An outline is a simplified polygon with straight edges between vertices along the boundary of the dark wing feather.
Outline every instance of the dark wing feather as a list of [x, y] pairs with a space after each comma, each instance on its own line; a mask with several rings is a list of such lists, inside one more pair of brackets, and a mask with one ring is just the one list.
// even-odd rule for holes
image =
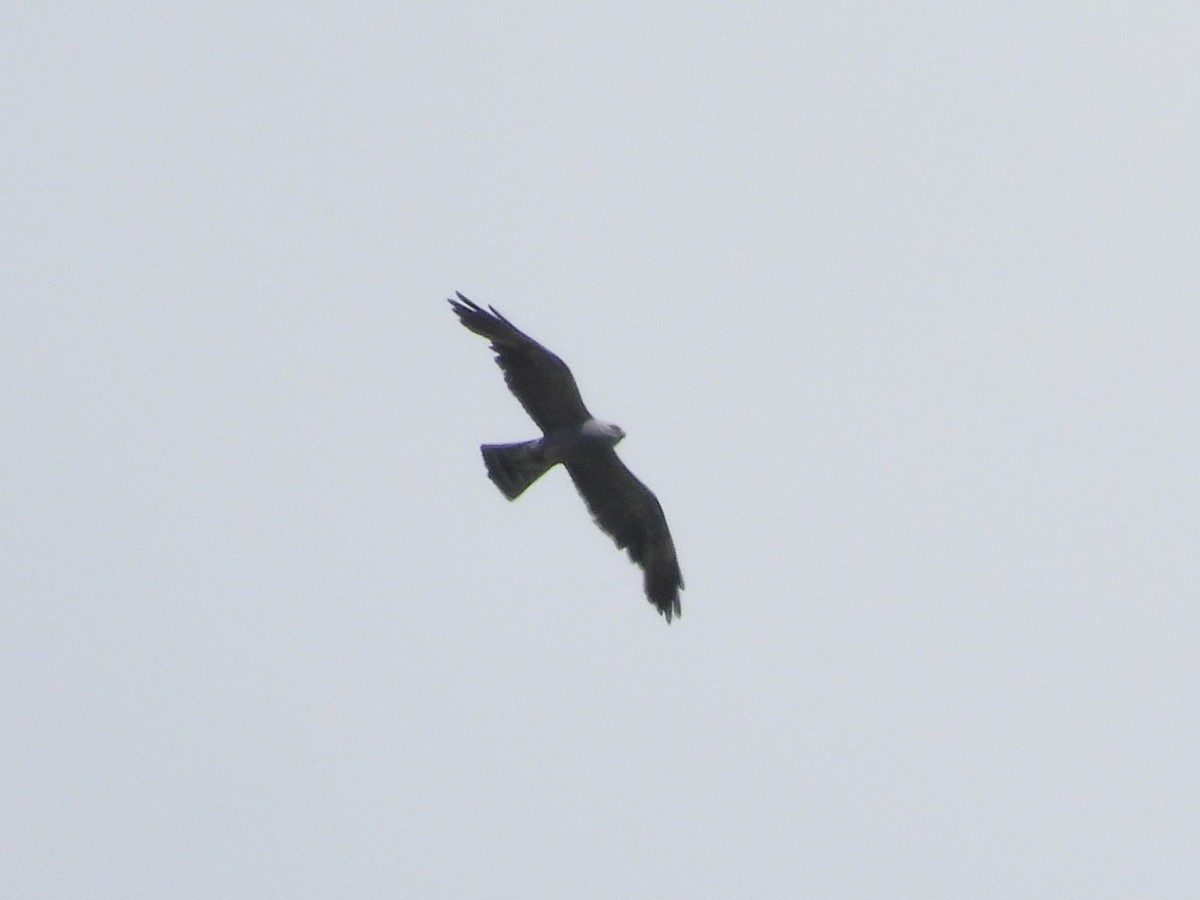
[[563, 426], [580, 425], [591, 417], [585, 406], [570, 370], [562, 360], [519, 330], [492, 307], [488, 312], [458, 292], [457, 299], [448, 300], [465, 327], [489, 340], [509, 388], [536, 424], [545, 432]]
[[647, 597], [669, 621], [681, 613], [679, 594], [683, 581], [674, 546], [662, 508], [654, 494], [629, 471], [612, 448], [605, 447], [573, 456], [564, 464], [598, 526], [615, 540], [618, 547], [627, 549], [632, 560], [644, 570], [644, 586]]

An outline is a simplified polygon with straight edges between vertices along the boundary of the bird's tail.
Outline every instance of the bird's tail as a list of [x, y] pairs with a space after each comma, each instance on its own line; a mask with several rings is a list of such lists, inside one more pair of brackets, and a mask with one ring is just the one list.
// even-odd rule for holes
[[526, 442], [490, 445], [481, 445], [481, 451], [489, 477], [509, 500], [514, 500], [554, 464], [554, 460], [546, 460], [541, 439]]

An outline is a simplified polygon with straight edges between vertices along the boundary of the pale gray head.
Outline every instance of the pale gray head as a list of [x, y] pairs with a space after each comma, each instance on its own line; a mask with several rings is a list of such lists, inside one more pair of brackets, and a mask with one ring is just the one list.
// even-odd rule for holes
[[615, 446], [626, 434], [618, 425], [593, 418], [583, 424], [581, 432], [585, 437], [602, 440], [611, 446]]

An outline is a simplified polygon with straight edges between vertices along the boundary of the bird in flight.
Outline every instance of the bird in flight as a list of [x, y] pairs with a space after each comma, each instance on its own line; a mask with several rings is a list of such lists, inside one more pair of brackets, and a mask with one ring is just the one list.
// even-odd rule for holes
[[513, 501], [552, 466], [563, 464], [599, 528], [609, 535], [644, 572], [644, 588], [647, 598], [669, 622], [681, 613], [679, 594], [683, 580], [665, 516], [656, 496], [622, 463], [613, 448], [625, 435], [621, 427], [595, 419], [586, 407], [567, 364], [517, 328], [492, 306], [487, 311], [460, 293], [449, 301], [464, 327], [490, 340], [507, 385], [543, 434], [535, 440], [505, 444], [485, 444], [480, 447], [488, 475], [506, 497]]

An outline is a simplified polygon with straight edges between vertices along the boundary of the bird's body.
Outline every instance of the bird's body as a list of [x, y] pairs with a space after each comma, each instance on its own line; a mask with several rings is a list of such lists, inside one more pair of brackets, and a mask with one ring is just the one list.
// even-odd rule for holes
[[594, 419], [589, 419], [579, 426], [559, 426], [539, 439], [509, 444], [484, 444], [481, 448], [489, 476], [510, 500], [515, 499], [535, 480], [556, 464], [569, 462], [595, 452], [615, 446], [624, 436], [624, 432], [617, 426]]
[[626, 434], [617, 426], [597, 419], [586, 409], [569, 369], [559, 358], [523, 333], [491, 307], [489, 312], [460, 294], [449, 301], [464, 326], [490, 340], [509, 387], [544, 434], [540, 439], [509, 444], [484, 444], [481, 450], [490, 479], [512, 501], [548, 470], [561, 462], [567, 470], [598, 526], [612, 537], [644, 571], [647, 597], [669, 622], [681, 612], [679, 593], [684, 584], [665, 517], [655, 495], [623, 465], [613, 448]]

